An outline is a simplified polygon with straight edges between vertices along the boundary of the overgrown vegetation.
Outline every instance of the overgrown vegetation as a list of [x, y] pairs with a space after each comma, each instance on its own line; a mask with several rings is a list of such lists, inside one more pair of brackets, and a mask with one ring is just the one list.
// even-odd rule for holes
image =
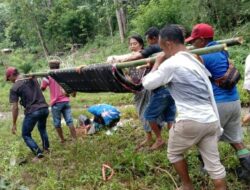
[[[1, 160], [0, 165], [0, 189], [31, 189], [48, 190], [53, 189], [114, 190], [136, 189], [169, 190], [176, 189], [175, 184], [178, 180], [177, 176], [167, 159], [165, 149], [149, 153], [146, 149], [140, 152], [134, 152], [136, 144], [143, 139], [144, 133], [135, 111], [132, 94], [124, 94], [102, 93], [98, 94], [78, 93], [77, 97], [71, 99], [73, 115], [75, 119], [81, 114], [91, 115], [86, 110], [87, 106], [99, 103], [108, 103], [118, 107], [122, 113], [121, 126], [113, 135], [109, 136], [103, 131], [93, 136], [84, 136], [75, 143], [69, 141], [63, 147], [58, 141], [50, 116], [48, 122], [48, 129], [52, 152], [40, 163], [34, 164], [30, 162], [33, 156], [25, 145], [21, 137], [21, 117], [19, 119], [17, 136], [12, 135], [10, 131], [11, 126], [10, 107], [8, 99], [10, 84], [3, 81], [4, 77], [0, 77], [0, 132], [1, 136], [0, 145]], [[94, 63], [103, 63], [109, 55], [128, 53], [127, 43], [121, 44], [117, 31], [118, 27], [115, 15], [115, 7], [112, 0], [35, 0], [31, 1], [25, 0], [1, 0], [0, 5], [0, 48], [14, 48], [13, 54], [0, 54], [0, 75], [4, 76], [4, 67], [9, 66], [17, 66], [23, 73], [47, 70], [47, 62], [43, 52], [48, 50], [48, 55], [59, 58], [63, 61], [63, 67], [75, 66]], [[160, 28], [167, 23], [176, 23], [184, 25], [189, 33], [194, 24], [201, 22], [207, 22], [214, 25], [216, 29], [216, 39], [224, 39], [242, 35], [245, 41], [243, 45], [229, 48], [230, 55], [243, 77], [245, 57], [249, 54], [250, 28], [250, 5], [248, 0], [174, 0], [135, 0], [133, 1], [124, 1], [122, 5], [127, 11], [127, 20], [128, 26], [127, 35], [136, 32], [143, 35], [146, 29], [153, 25]], [[235, 175], [235, 167], [238, 163], [231, 147], [226, 144], [220, 143], [221, 160], [227, 169], [227, 178], [229, 190], [246, 190], [250, 187], [244, 182], [238, 180]], [[197, 152], [193, 149], [187, 153], [191, 177], [197, 189], [212, 189], [212, 183], [208, 176], [201, 173], [197, 156]], [[103, 163], [109, 163], [116, 173], [111, 180], [106, 182], [102, 180], [101, 167]], [[249, 102], [250, 98], [246, 91], [242, 89], [242, 79], [238, 85], [241, 101], [246, 106]], [[246, 145], [250, 148], [250, 132], [244, 131]], [[70, 52], [71, 45], [75, 43], [82, 47]], [[39, 142], [39, 135], [35, 129], [34, 136]], [[164, 130], [164, 139], [168, 138], [168, 131]], [[64, 132], [68, 134], [67, 127], [63, 126]], [[49, 95], [46, 91], [45, 96], [49, 101]]]
[[250, 17], [250, 2], [247, 0], [185, 0], [107, 0], [97, 0], [93, 1], [87, 0], [36, 0], [32, 1], [26, 0], [0, 0], [0, 21], [1, 25], [0, 32], [0, 47], [5, 48], [26, 48], [31, 52], [43, 52], [49, 54], [53, 54], [58, 51], [64, 51], [70, 49], [73, 44], [85, 45], [87, 42], [91, 42], [93, 38], [100, 36], [108, 37], [112, 38], [117, 30], [118, 26], [116, 18], [116, 11], [122, 8], [125, 13], [126, 27], [126, 34], [137, 32], [143, 35], [149, 27], [154, 26], [162, 27], [168, 23], [175, 23], [182, 24], [190, 30], [193, 25], [199, 22], [206, 22], [214, 25], [219, 34], [224, 33], [231, 30], [235, 27], [239, 27], [249, 23]]
[[[110, 189], [121, 190], [129, 189], [134, 190], [140, 189], [167, 190], [175, 189], [174, 180], [178, 184], [178, 179], [177, 175], [167, 160], [165, 149], [153, 152], [150, 152], [146, 149], [140, 152], [134, 152], [136, 144], [144, 138], [144, 133], [141, 125], [138, 120], [132, 99], [133, 94], [122, 94], [104, 93], [96, 94], [78, 93], [77, 97], [71, 99], [73, 115], [75, 119], [81, 114], [91, 115], [86, 110], [86, 106], [98, 103], [108, 103], [118, 107], [122, 113], [122, 126], [111, 136], [106, 135], [105, 130], [93, 136], [85, 136], [79, 139], [76, 144], [68, 142], [63, 146], [60, 144], [52, 125], [51, 115], [49, 116], [48, 125], [48, 129], [52, 152], [40, 163], [34, 164], [30, 162], [33, 156], [25, 145], [20, 135], [21, 122], [21, 118], [19, 119], [17, 136], [12, 135], [10, 131], [11, 125], [11, 118], [8, 112], [10, 108], [8, 102], [8, 90], [11, 85], [4, 82], [1, 77], [0, 105], [0, 109], [5, 112], [4, 118], [0, 122], [0, 132], [2, 137], [0, 143], [0, 153], [2, 156], [2, 162], [0, 163], [1, 189], [38, 189], [42, 190], [55, 189], [79, 189], [90, 190], [95, 189], [106, 190]], [[228, 185], [230, 190], [245, 190], [248, 188], [246, 183], [238, 180], [235, 175], [235, 166], [239, 163], [228, 144], [220, 144], [221, 159], [227, 170], [227, 174]], [[76, 64], [87, 63], [99, 62], [112, 52], [104, 46], [98, 46], [99, 42], [95, 41], [82, 49], [75, 54], [75, 62]], [[204, 187], [204, 189], [212, 189], [212, 183], [208, 176], [204, 175], [200, 172], [199, 163], [196, 150], [191, 150], [187, 154], [191, 176], [197, 189]], [[108, 163], [115, 170], [115, 175], [110, 181], [106, 182], [102, 180], [101, 169], [103, 163]], [[240, 67], [244, 61], [244, 58], [238, 55], [239, 50], [243, 55], [247, 55], [247, 46], [230, 48], [230, 52], [234, 57]], [[20, 51], [5, 57], [5, 61], [11, 65], [21, 66], [12, 60], [16, 60], [21, 55]], [[114, 43], [111, 47], [118, 53], [127, 51], [124, 45], [119, 45], [119, 43]], [[249, 136], [245, 130], [245, 141], [248, 146], [250, 145]], [[35, 70], [40, 70], [38, 62], [34, 62], [33, 66]], [[34, 136], [39, 142], [39, 134], [35, 129]], [[109, 40], [101, 39], [102, 44], [110, 44]], [[69, 136], [67, 126], [63, 126], [64, 131]], [[164, 129], [164, 138], [167, 139], [168, 133]], [[2, 76], [4, 71], [2, 65], [0, 71]], [[46, 93], [47, 100], [49, 100], [48, 93]], [[42, 60], [32, 57], [33, 60]], [[24, 159], [29, 162], [23, 163]], [[63, 57], [64, 61], [68, 57]], [[22, 59], [26, 59], [25, 55]]]

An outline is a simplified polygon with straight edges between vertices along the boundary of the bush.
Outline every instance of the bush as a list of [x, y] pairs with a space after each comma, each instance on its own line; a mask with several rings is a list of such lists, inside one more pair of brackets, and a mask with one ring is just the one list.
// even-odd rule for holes
[[48, 16], [48, 20], [46, 23], [46, 31], [49, 37], [49, 40], [58, 48], [64, 48], [64, 45], [68, 43], [75, 44], [73, 43], [81, 44], [85, 44], [89, 38], [93, 37], [94, 33], [94, 19], [92, 15], [89, 7], [83, 6], [75, 7], [69, 4], [62, 4], [58, 3], [53, 9], [52, 13]]
[[246, 0], [239, 1], [231, 0], [222, 0], [220, 1], [214, 0], [155, 0], [150, 0], [149, 4], [142, 4], [139, 8], [135, 17], [131, 22], [132, 24], [133, 30], [140, 33], [144, 33], [149, 27], [154, 26], [161, 28], [167, 23], [174, 23], [181, 24], [188, 28], [189, 32], [191, 30], [192, 26], [198, 23], [203, 22], [211, 24], [221, 33], [230, 31], [235, 27], [241, 26], [245, 24], [250, 21], [250, 14], [249, 8], [250, 2]]
[[147, 29], [152, 26], [157, 26], [155, 27], [161, 28], [168, 23], [179, 23], [180, 18], [178, 8], [179, 10], [179, 4], [172, 0], [151, 0], [148, 5], [142, 4], [139, 8], [137, 12], [137, 15], [131, 22], [137, 33], [144, 34]]

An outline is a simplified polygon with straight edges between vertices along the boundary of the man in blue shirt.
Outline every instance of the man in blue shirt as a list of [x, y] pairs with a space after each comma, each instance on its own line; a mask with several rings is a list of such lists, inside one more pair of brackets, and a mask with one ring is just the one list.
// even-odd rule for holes
[[[240, 162], [242, 166], [242, 176], [244, 172], [243, 179], [250, 175], [250, 150], [246, 149], [243, 143], [243, 136], [241, 124], [241, 106], [238, 92], [236, 86], [231, 89], [224, 89], [216, 84], [215, 80], [219, 78], [224, 76], [228, 69], [229, 65], [229, 54], [225, 51], [218, 52], [207, 54], [201, 56], [203, 62], [205, 66], [210, 72], [212, 76], [211, 81], [214, 95], [219, 113], [221, 125], [224, 129], [223, 135], [221, 136], [221, 140], [228, 142], [235, 150]], [[187, 43], [191, 43], [194, 47], [199, 48], [207, 47], [216, 45], [217, 43], [213, 41], [214, 33], [212, 26], [202, 23], [194, 26], [190, 37], [185, 40]]]

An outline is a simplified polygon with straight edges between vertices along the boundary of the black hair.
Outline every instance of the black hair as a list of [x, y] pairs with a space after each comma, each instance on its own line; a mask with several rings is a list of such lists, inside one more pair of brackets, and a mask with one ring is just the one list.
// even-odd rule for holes
[[128, 38], [129, 42], [131, 38], [132, 39], [135, 39], [142, 47], [143, 49], [144, 47], [144, 43], [143, 39], [141, 35], [135, 34], [137, 35], [133, 35]]
[[147, 37], [151, 39], [155, 37], [156, 38], [160, 37], [159, 36], [159, 32], [158, 28], [154, 27], [150, 27], [145, 33], [145, 36], [149, 36]]
[[164, 40], [167, 40], [175, 42], [175, 43], [184, 44], [184, 38], [182, 28], [181, 30], [180, 25], [174, 24], [170, 24], [172, 25], [168, 25], [161, 29], [160, 33], [160, 37]]
[[180, 28], [183, 34], [184, 38], [186, 38], [187, 34], [185, 27], [182, 25], [176, 24], [174, 24]]

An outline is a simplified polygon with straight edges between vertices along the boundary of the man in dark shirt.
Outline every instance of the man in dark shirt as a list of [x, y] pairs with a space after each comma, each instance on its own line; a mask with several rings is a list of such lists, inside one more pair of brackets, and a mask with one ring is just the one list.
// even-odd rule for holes
[[162, 51], [159, 45], [158, 44], [158, 40], [159, 30], [155, 27], [150, 27], [145, 33], [146, 38], [149, 45], [149, 46], [145, 48], [141, 51], [137, 52], [134, 52], [131, 56], [126, 59], [126, 61], [139, 60], [137, 59], [147, 58], [151, 56], [156, 53], [158, 53]]
[[14, 84], [10, 90], [9, 100], [12, 105], [12, 116], [13, 120], [12, 133], [16, 135], [16, 124], [18, 116], [18, 100], [24, 108], [24, 115], [25, 115], [22, 126], [22, 136], [26, 144], [31, 150], [35, 155], [33, 161], [37, 161], [43, 157], [43, 151], [39, 148], [37, 144], [32, 137], [31, 134], [37, 122], [38, 124], [38, 128], [42, 142], [44, 152], [45, 151], [49, 151], [49, 142], [47, 133], [46, 128], [46, 121], [49, 113], [48, 108], [48, 104], [47, 104], [38, 84], [37, 80], [34, 78], [23, 78], [19, 73], [17, 69], [13, 67], [9, 67], [6, 71], [6, 81], [10, 81]]
[[[161, 130], [164, 125], [163, 122], [167, 122], [170, 129], [175, 119], [175, 115], [176, 111], [175, 103], [168, 90], [166, 87], [158, 87], [160, 88], [153, 90], [150, 96], [150, 99], [146, 108], [143, 115], [146, 121], [149, 123], [150, 127], [143, 127], [146, 132], [146, 138], [140, 143], [138, 145], [136, 149], [140, 149], [142, 147], [151, 144], [152, 140], [152, 130], [156, 137], [156, 140], [150, 148], [150, 150], [155, 150], [163, 146], [165, 143], [161, 135]], [[149, 46], [141, 51], [133, 54], [128, 58], [128, 61], [149, 57], [153, 55], [162, 51], [158, 43], [159, 37], [159, 30], [155, 27], [150, 27], [145, 33], [146, 39]]]

